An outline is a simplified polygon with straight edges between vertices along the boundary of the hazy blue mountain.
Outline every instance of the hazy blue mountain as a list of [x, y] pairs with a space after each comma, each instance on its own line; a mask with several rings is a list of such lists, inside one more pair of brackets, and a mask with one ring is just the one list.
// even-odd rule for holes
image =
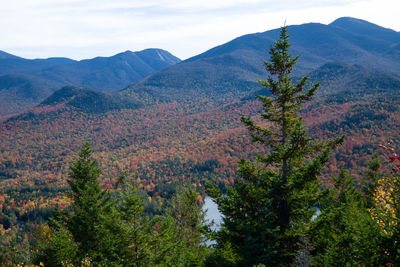
[[38, 104], [55, 90], [60, 87], [59, 85], [50, 81], [27, 75], [17, 74], [12, 75], [6, 75], [0, 76], [0, 117], [5, 115], [18, 113], [34, 106]]
[[134, 52], [128, 51], [109, 57], [96, 57], [96, 58], [77, 61], [66, 58], [58, 58], [38, 59], [30, 60], [13, 56], [4, 52], [4, 56], [0, 52], [0, 75], [11, 74], [22, 74], [34, 76], [64, 85], [87, 86], [100, 90], [109, 91], [116, 91], [133, 82], [144, 77], [149, 74], [179, 62], [180, 60], [168, 52], [160, 49], [147, 49], [139, 52]]
[[[154, 97], [163, 100], [168, 99], [173, 100], [197, 96], [218, 98], [233, 95], [241, 96], [258, 88], [257, 79], [264, 77], [263, 60], [269, 58], [268, 51], [274, 40], [278, 39], [279, 29], [269, 31], [245, 35], [163, 70], [152, 74], [127, 88], [126, 94], [134, 95], [140, 98]], [[292, 46], [291, 51], [292, 55], [301, 55], [300, 59], [294, 71], [295, 76], [303, 75], [311, 72], [329, 62], [340, 62], [352, 65], [357, 64], [372, 72], [377, 72], [400, 77], [400, 54], [398, 50], [400, 33], [370, 23], [365, 21], [351, 18], [341, 18], [328, 25], [313, 23], [289, 26]]]
[[[329, 102], [333, 101], [337, 103], [343, 103], [349, 101], [357, 101], [367, 97], [371, 97], [379, 95], [384, 95], [388, 96], [393, 95], [397, 95], [400, 90], [400, 77], [385, 73], [375, 72], [371, 71], [364, 67], [359, 65], [353, 65], [337, 62], [330, 62], [323, 65], [310, 73], [309, 83], [321, 82], [321, 85], [316, 94], [316, 98], [323, 98], [325, 102]], [[241, 99], [244, 100], [254, 99], [256, 95], [263, 95], [267, 94], [266, 89], [262, 88]], [[299, 80], [301, 77], [295, 77], [294, 80]]]
[[312, 82], [321, 81], [321, 85], [320, 95], [327, 95], [340, 92], [351, 94], [366, 95], [373, 95], [383, 93], [394, 93], [400, 91], [400, 77], [385, 73], [375, 72], [371, 71], [364, 67], [359, 65], [350, 65], [336, 62], [332, 62], [324, 65], [311, 73], [310, 77]]
[[0, 50], [0, 59], [15, 59], [19, 57], [13, 55]]
[[353, 33], [359, 35], [365, 35], [371, 38], [379, 39], [400, 44], [400, 36], [399, 32], [394, 31], [394, 30], [382, 27], [364, 20], [347, 17], [342, 17], [329, 24], [331, 26], [337, 27]]
[[0, 109], [0, 116], [17, 113], [32, 107], [37, 104], [56, 90], [67, 85], [82, 86], [104, 91], [118, 91], [135, 81], [140, 79], [151, 73], [167, 67], [174, 64], [178, 63], [180, 60], [168, 52], [160, 49], [148, 49], [138, 52], [127, 51], [110, 57], [98, 57], [91, 59], [78, 61], [66, 58], [59, 57], [43, 59], [37, 59], [31, 60], [22, 58], [0, 51], [0, 73], [1, 77], [0, 88], [0, 104], [4, 104]]
[[35, 76], [38, 78], [43, 78], [38, 75], [43, 69], [54, 67], [62, 64], [67, 64], [75, 61], [68, 59], [64, 60], [60, 60], [56, 58], [42, 59], [37, 59], [33, 60], [16, 57], [6, 57], [4, 58], [0, 58], [0, 75], [21, 75], [19, 74], [26, 75]]
[[157, 71], [179, 62], [180, 60], [168, 52], [160, 49], [147, 49], [139, 52], [134, 52], [128, 51], [109, 57], [98, 57], [87, 60], [83, 60], [69, 64], [63, 64], [42, 70], [38, 75], [44, 78], [66, 84], [90, 87], [99, 90], [111, 92], [112, 91], [117, 91], [121, 89], [134, 81], [138, 80], [153, 72]]

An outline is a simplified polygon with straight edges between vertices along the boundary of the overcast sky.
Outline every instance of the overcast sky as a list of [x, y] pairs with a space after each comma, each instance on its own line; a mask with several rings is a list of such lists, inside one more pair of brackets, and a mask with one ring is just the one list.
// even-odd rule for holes
[[128, 50], [137, 51], [147, 48], [162, 48], [183, 59], [193, 56], [244, 34], [265, 31], [282, 26], [286, 20], [287, 25], [300, 24], [308, 22], [318, 22], [327, 24], [340, 17], [348, 16], [363, 19], [400, 32], [400, 0], [394, 0], [0, 0], [0, 50], [27, 58], [41, 58], [59, 56], [76, 59], [91, 58], [97, 56], [108, 56]]

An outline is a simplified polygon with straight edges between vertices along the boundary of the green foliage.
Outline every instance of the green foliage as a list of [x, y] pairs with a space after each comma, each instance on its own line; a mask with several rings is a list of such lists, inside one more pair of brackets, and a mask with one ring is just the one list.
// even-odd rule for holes
[[373, 159], [368, 162], [367, 161], [368, 170], [365, 176], [362, 189], [365, 195], [367, 203], [367, 207], [373, 207], [374, 205], [374, 198], [373, 196], [377, 188], [378, 183], [380, 176], [379, 170], [381, 166], [381, 162], [379, 158], [378, 159], [378, 154], [374, 154]]
[[175, 195], [171, 201], [171, 204], [166, 213], [167, 218], [169, 218], [172, 228], [170, 233], [173, 244], [169, 258], [169, 262], [170, 266], [202, 266], [205, 258], [208, 253], [208, 250], [205, 244], [207, 224], [205, 220], [205, 213], [198, 202], [198, 193], [189, 188], [179, 187]]
[[334, 177], [334, 188], [326, 190], [321, 202], [321, 214], [312, 222], [310, 232], [311, 240], [313, 247], [313, 266], [383, 266], [388, 262], [385, 251], [382, 245], [384, 241], [383, 237], [380, 233], [378, 226], [371, 218], [365, 205], [364, 197], [354, 186], [355, 182], [352, 176], [342, 170], [338, 177]]
[[38, 263], [42, 262], [49, 266], [64, 266], [68, 264], [72, 264], [77, 263], [77, 258], [78, 248], [70, 232], [65, 228], [61, 228], [54, 230], [51, 229], [47, 226], [41, 226], [37, 234], [39, 241], [34, 261]]
[[256, 169], [247, 162], [241, 161], [241, 171], [245, 168], [253, 168], [252, 172], [248, 172], [242, 179], [247, 179], [248, 183], [242, 182], [236, 179], [234, 188], [228, 187], [225, 195], [216, 187], [210, 187], [208, 193], [216, 202], [220, 211], [224, 216], [221, 228], [216, 237], [217, 242], [216, 251], [208, 260], [209, 264], [216, 266], [228, 266], [235, 265], [252, 266], [257, 263], [268, 262], [273, 265], [279, 264], [279, 256], [278, 252], [279, 240], [279, 227], [273, 224], [274, 215], [271, 211], [271, 205], [270, 192], [266, 191], [262, 184], [262, 174], [258, 173]]
[[115, 243], [109, 244], [105, 242], [108, 240], [119, 240], [112, 236], [112, 231], [109, 231], [108, 218], [115, 216], [110, 198], [110, 194], [100, 187], [98, 179], [100, 174], [100, 170], [97, 166], [97, 162], [91, 158], [92, 152], [88, 142], [84, 142], [81, 150], [78, 154], [79, 158], [73, 162], [70, 170], [68, 183], [71, 189], [68, 195], [71, 201], [71, 208], [61, 211], [56, 211], [50, 223], [49, 237], [39, 242], [39, 252], [36, 258], [36, 262], [43, 262], [52, 266], [60, 266], [66, 262], [77, 265], [83, 262], [88, 261], [98, 264], [115, 260], [113, 251]]
[[234, 264], [250, 266], [261, 263], [276, 266], [292, 264], [299, 251], [304, 236], [314, 211], [313, 207], [319, 196], [319, 182], [317, 178], [328, 159], [330, 152], [335, 146], [343, 141], [343, 137], [327, 142], [313, 142], [306, 134], [302, 120], [298, 113], [303, 103], [311, 99], [319, 86], [319, 82], [305, 89], [309, 76], [304, 77], [294, 84], [290, 75], [299, 57], [292, 58], [289, 53], [290, 45], [286, 27], [282, 27], [280, 37], [270, 49], [270, 62], [265, 62], [265, 67], [270, 75], [265, 81], [259, 81], [261, 85], [268, 89], [271, 96], [258, 96], [263, 105], [262, 119], [268, 122], [267, 126], [257, 125], [252, 119], [242, 116], [242, 120], [248, 129], [253, 140], [266, 146], [269, 150], [268, 154], [257, 156], [257, 163], [241, 161], [239, 165], [239, 173], [241, 178], [235, 181], [235, 186], [228, 190], [226, 195], [222, 195], [215, 187], [208, 192], [216, 200], [220, 210], [224, 216], [222, 228], [217, 237], [218, 247], [225, 247], [225, 243], [230, 244], [238, 259]]
[[0, 266], [15, 266], [18, 264], [30, 264], [30, 246], [28, 241], [28, 237], [25, 233], [21, 231], [20, 226], [13, 226], [6, 230], [0, 225]]
[[[163, 217], [156, 216], [151, 219], [144, 215], [144, 207], [142, 197], [133, 185], [123, 183], [122, 189], [117, 196], [115, 211], [118, 214], [113, 218], [107, 215], [104, 219], [110, 227], [106, 227], [114, 239], [109, 241], [115, 255], [119, 258], [118, 261], [121, 266], [152, 266], [159, 262], [163, 262], [166, 255], [170, 250], [172, 246], [168, 243], [169, 239], [170, 226]], [[116, 244], [115, 240], [115, 235], [119, 240]]]
[[154, 216], [150, 218], [144, 215], [143, 195], [131, 184], [126, 181], [125, 174], [120, 177], [112, 194], [108, 191], [101, 188], [98, 179], [101, 171], [97, 166], [97, 161], [92, 159], [92, 153], [87, 141], [78, 154], [79, 158], [73, 162], [69, 175], [69, 183], [71, 190], [68, 195], [71, 201], [71, 206], [64, 210], [55, 212], [48, 226], [42, 226], [37, 233], [37, 246], [34, 261], [38, 265], [41, 261], [47, 266], [64, 266], [68, 264], [79, 266], [83, 264], [89, 264], [95, 266], [201, 266], [208, 251], [204, 243], [203, 229], [204, 213], [198, 203], [198, 195], [192, 190], [178, 190], [172, 201], [171, 205], [164, 216]]
[[79, 249], [79, 257], [81, 261], [88, 257], [97, 257], [92, 254], [99, 249], [100, 241], [105, 237], [99, 234], [98, 228], [102, 223], [102, 217], [109, 209], [108, 196], [106, 196], [106, 192], [102, 190], [99, 184], [98, 178], [100, 174], [100, 170], [97, 166], [97, 162], [91, 158], [92, 153], [88, 143], [86, 141], [78, 154], [80, 158], [73, 162], [69, 175], [70, 179], [68, 182], [72, 191], [69, 196], [72, 201], [72, 205], [73, 211], [64, 218], [65, 225], [72, 234], [74, 239], [78, 243]]

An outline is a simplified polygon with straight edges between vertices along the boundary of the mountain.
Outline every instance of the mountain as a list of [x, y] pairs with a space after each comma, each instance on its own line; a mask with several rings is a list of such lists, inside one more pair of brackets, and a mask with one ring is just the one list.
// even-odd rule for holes
[[87, 113], [104, 113], [112, 110], [131, 109], [135, 109], [143, 106], [142, 104], [133, 100], [132, 98], [123, 97], [119, 95], [96, 91], [88, 88], [79, 87], [71, 86], [66, 86], [61, 89], [55, 92], [49, 97], [42, 102], [39, 106], [40, 107], [50, 106], [63, 104], [68, 107], [72, 107], [80, 111]]
[[49, 95], [59, 87], [59, 85], [50, 81], [27, 75], [15, 74], [5, 75], [0, 76], [0, 116], [10, 114], [15, 114], [38, 105], [43, 99]]
[[317, 93], [320, 95], [329, 96], [330, 94], [334, 94], [371, 95], [377, 95], [382, 93], [389, 94], [395, 94], [400, 88], [400, 76], [396, 76], [386, 73], [378, 72], [374, 72], [364, 67], [357, 64], [351, 65], [343, 63], [334, 62], [330, 62], [313, 71], [310, 75], [311, 82], [321, 81], [321, 90]]
[[[119, 90], [131, 83], [144, 77], [149, 74], [179, 62], [180, 60], [168, 52], [160, 49], [147, 49], [142, 51], [136, 52], [127, 51], [110, 57], [97, 57], [92, 59], [77, 61], [66, 58], [58, 58], [38, 59], [30, 60], [14, 56], [0, 51], [0, 73], [3, 84], [0, 84], [0, 103], [9, 103], [8, 107], [0, 108], [0, 116], [16, 113], [30, 108], [37, 104], [56, 90], [66, 85], [80, 86], [93, 88], [97, 90], [109, 92]], [[16, 82], [14, 77], [19, 77], [31, 82]], [[3, 85], [5, 84], [15, 84], [12, 88]], [[6, 81], [9, 77], [10, 81]], [[17, 93], [17, 97], [13, 98]]]
[[107, 92], [117, 91], [121, 89], [134, 81], [138, 80], [151, 73], [162, 69], [179, 62], [180, 60], [168, 52], [160, 49], [149, 49], [138, 52], [127, 51], [110, 57], [98, 57], [88, 60], [83, 60], [69, 64], [61, 64], [51, 68], [43, 69], [38, 75], [46, 79], [57, 81], [61, 83], [88, 87]]
[[121, 89], [128, 84], [141, 78], [151, 73], [162, 69], [179, 62], [180, 60], [168, 52], [160, 49], [147, 49], [142, 51], [136, 52], [127, 51], [110, 57], [98, 57], [91, 59], [77, 61], [66, 58], [58, 58], [38, 59], [30, 60], [12, 56], [12, 55], [0, 57], [0, 74], [22, 74], [29, 75], [48, 80], [59, 84], [81, 86], [85, 86], [104, 91], [116, 91]]
[[0, 50], [0, 59], [15, 59], [19, 57], [13, 55]]
[[[204, 97], [225, 98], [232, 94], [236, 96], [244, 95], [249, 91], [255, 90], [258, 86], [255, 81], [263, 75], [263, 58], [268, 58], [267, 52], [273, 41], [278, 38], [279, 29], [241, 36], [227, 43], [211, 49], [197, 56], [188, 59], [176, 65], [150, 75], [127, 88], [125, 93], [131, 95], [144, 98], [152, 97], [158, 100], [179, 100], [191, 98], [195, 96]], [[293, 75], [298, 76], [309, 73], [329, 62], [339, 62], [352, 65], [357, 64], [373, 72], [387, 73], [396, 77], [400, 77], [400, 61], [399, 44], [400, 33], [361, 20], [349, 18], [342, 18], [328, 25], [313, 23], [292, 26], [288, 29], [291, 36], [291, 50], [293, 55], [301, 55]]]
[[[59, 204], [62, 187], [66, 185], [68, 165], [84, 140], [89, 141], [102, 169], [102, 184], [110, 189], [121, 173], [135, 174], [133, 181], [138, 188], [146, 190], [154, 201], [175, 183], [188, 183], [200, 191], [204, 190], [205, 180], [214, 180], [220, 187], [234, 182], [238, 159], [252, 159], [256, 153], [265, 152], [265, 148], [252, 142], [240, 119], [243, 114], [258, 121], [261, 106], [253, 94], [264, 93], [257, 81], [266, 77], [262, 59], [268, 59], [268, 50], [271, 43], [278, 38], [279, 29], [266, 32], [246, 35], [194, 57], [147, 76], [119, 92], [106, 93], [80, 87], [65, 87], [55, 92], [39, 105], [19, 115], [0, 122], [0, 193], [7, 196], [5, 203], [18, 203], [11, 206], [19, 212], [20, 218], [28, 213], [33, 202]], [[329, 183], [331, 174], [337, 175], [340, 168], [347, 168], [357, 178], [363, 177], [368, 162], [377, 150], [377, 145], [388, 140], [400, 140], [400, 95], [399, 62], [397, 58], [396, 41], [399, 33], [356, 19], [342, 18], [329, 25], [312, 23], [288, 27], [292, 45], [291, 55], [301, 55], [293, 77], [294, 81], [304, 74], [310, 73], [310, 81], [321, 81], [321, 87], [313, 101], [308, 103], [301, 112], [310, 134], [317, 139], [333, 138], [343, 134], [348, 135], [343, 145], [333, 152], [332, 159], [321, 181]], [[132, 56], [129, 52], [112, 59], [118, 61], [118, 57]], [[161, 58], [156, 52], [149, 56]], [[64, 64], [58, 67], [66, 67], [73, 63]]]
[[357, 35], [369, 36], [367, 37], [372, 38], [379, 39], [395, 43], [400, 44], [400, 36], [399, 32], [397, 32], [391, 29], [382, 27], [364, 20], [348, 17], [343, 17], [336, 20], [328, 25], [343, 29]]
[[100, 116], [112, 111], [120, 111], [124, 109], [136, 109], [142, 107], [143, 104], [132, 99], [132, 98], [105, 92], [96, 91], [89, 88], [70, 86], [65, 86], [55, 92], [38, 105], [30, 110], [21, 113], [6, 120], [5, 123], [11, 123], [21, 121], [26, 121], [29, 123], [34, 123], [45, 120], [52, 120], [60, 116], [73, 113], [75, 112], [88, 115]]

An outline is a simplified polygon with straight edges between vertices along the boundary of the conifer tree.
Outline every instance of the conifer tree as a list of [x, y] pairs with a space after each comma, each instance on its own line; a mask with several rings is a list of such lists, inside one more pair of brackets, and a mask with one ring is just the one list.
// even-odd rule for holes
[[378, 182], [380, 178], [380, 174], [379, 170], [381, 166], [381, 162], [379, 158], [378, 159], [378, 154], [374, 154], [372, 159], [371, 160], [367, 162], [367, 165], [368, 169], [365, 176], [362, 187], [362, 190], [365, 195], [367, 207], [370, 208], [374, 206], [374, 199], [373, 195], [377, 188]]
[[206, 250], [203, 244], [200, 230], [204, 215], [197, 203], [197, 194], [193, 191], [179, 191], [172, 202], [172, 206], [164, 216], [155, 216], [151, 218], [144, 215], [143, 199], [139, 192], [133, 185], [126, 181], [126, 176], [122, 174], [112, 194], [100, 187], [99, 180], [100, 170], [97, 166], [96, 160], [92, 159], [92, 154], [89, 144], [85, 143], [71, 167], [68, 180], [71, 190], [68, 195], [71, 200], [71, 206], [64, 210], [55, 212], [49, 224], [40, 228], [36, 255], [33, 263], [39, 264], [41, 262], [48, 266], [176, 266], [194, 266], [201, 265]]
[[78, 152], [79, 159], [73, 162], [70, 170], [68, 183], [72, 191], [69, 196], [72, 201], [73, 212], [70, 215], [69, 221], [67, 226], [73, 235], [74, 239], [79, 245], [80, 256], [82, 259], [96, 251], [100, 240], [102, 238], [96, 228], [102, 223], [101, 216], [107, 207], [107, 199], [105, 191], [103, 191], [99, 184], [100, 167], [98, 168], [96, 160], [92, 159], [92, 152], [89, 143], [85, 141], [80, 152]]
[[[98, 168], [96, 160], [92, 159], [92, 152], [88, 142], [85, 141], [80, 152], [78, 152], [78, 159], [73, 161], [70, 170], [68, 183], [71, 189], [68, 195], [71, 201], [71, 206], [63, 211], [55, 211], [49, 225], [50, 227], [42, 237], [46, 237], [39, 244], [39, 249], [35, 261], [36, 263], [43, 262], [48, 265], [55, 266], [62, 266], [67, 264], [80, 265], [86, 262], [97, 265], [108, 265], [112, 263], [118, 262], [118, 256], [113, 249], [118, 248], [119, 239], [115, 237], [113, 231], [109, 231], [112, 227], [105, 223], [110, 221], [117, 222], [114, 218], [110, 218], [116, 215], [113, 207], [114, 203], [111, 199], [111, 195], [100, 187], [99, 182], [100, 168]], [[114, 229], [118, 227], [114, 225]]]
[[160, 263], [165, 263], [167, 260], [167, 255], [171, 250], [171, 226], [164, 217], [158, 216], [151, 218], [144, 215], [144, 207], [142, 197], [134, 186], [126, 182], [123, 176], [121, 176], [122, 190], [117, 196], [116, 210], [117, 214], [112, 220], [117, 220], [117, 224], [113, 221], [109, 221], [109, 224], [113, 230], [113, 234], [121, 240], [118, 244], [114, 244], [115, 249], [120, 258], [120, 262], [121, 266], [156, 266]]
[[315, 211], [313, 207], [318, 199], [320, 188], [318, 177], [324, 165], [329, 158], [330, 151], [342, 141], [342, 137], [327, 142], [321, 141], [312, 141], [307, 135], [301, 118], [298, 113], [303, 103], [310, 100], [319, 86], [319, 82], [306, 88], [309, 76], [304, 77], [295, 83], [290, 75], [299, 57], [292, 58], [289, 53], [290, 43], [286, 27], [281, 27], [280, 37], [270, 49], [270, 62], [264, 62], [269, 75], [267, 79], [258, 82], [269, 91], [267, 96], [258, 96], [263, 105], [262, 120], [267, 121], [266, 126], [258, 125], [253, 119], [243, 116], [242, 121], [248, 129], [253, 140], [266, 146], [270, 151], [265, 155], [257, 155], [256, 162], [240, 161], [239, 166], [240, 179], [235, 180], [235, 185], [224, 195], [215, 187], [209, 189], [209, 194], [214, 198], [224, 216], [222, 228], [218, 236], [217, 254], [221, 255], [228, 252], [223, 250], [228, 246], [233, 252], [230, 264], [251, 266], [260, 263], [270, 266], [286, 265], [293, 262], [301, 245], [311, 218]]
[[205, 213], [198, 201], [198, 193], [190, 188], [183, 187], [179, 187], [171, 201], [171, 205], [166, 211], [166, 215], [170, 220], [172, 228], [171, 234], [173, 245], [170, 255], [171, 266], [201, 266], [208, 251], [208, 250], [205, 244], [205, 237], [203, 229], [208, 226], [205, 220]]

